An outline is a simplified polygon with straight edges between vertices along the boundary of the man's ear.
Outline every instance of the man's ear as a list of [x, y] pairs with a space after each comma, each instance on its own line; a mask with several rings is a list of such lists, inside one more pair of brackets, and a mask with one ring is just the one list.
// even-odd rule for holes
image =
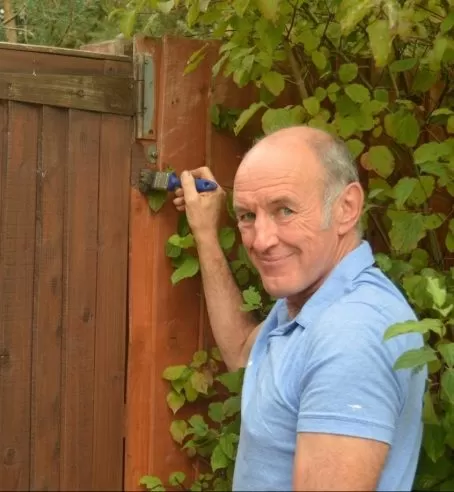
[[349, 184], [343, 191], [339, 197], [336, 204], [336, 218], [337, 230], [339, 235], [344, 235], [352, 229], [354, 229], [361, 218], [364, 202], [364, 193], [361, 184], [357, 182]]

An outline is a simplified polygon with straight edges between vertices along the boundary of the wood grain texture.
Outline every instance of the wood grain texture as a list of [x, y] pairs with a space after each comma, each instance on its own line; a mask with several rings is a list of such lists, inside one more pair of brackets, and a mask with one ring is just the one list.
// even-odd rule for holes
[[29, 488], [30, 464], [31, 360], [33, 308], [35, 222], [37, 150], [39, 115], [38, 108], [12, 102], [8, 106], [6, 150], [1, 155], [1, 190], [0, 283], [0, 352], [1, 356], [0, 371], [0, 434], [1, 438], [0, 485], [1, 490], [25, 490]]
[[102, 75], [98, 76], [47, 74], [32, 74], [0, 72], [0, 98], [43, 105], [48, 105], [106, 113], [130, 115], [134, 114], [134, 95], [132, 78], [118, 78]]
[[60, 433], [61, 413], [61, 373], [63, 284], [64, 222], [67, 147], [68, 139], [68, 124], [67, 111], [43, 106], [41, 110], [41, 130], [40, 135], [41, 149], [37, 175], [37, 210], [35, 283], [34, 288], [34, 320], [32, 381], [31, 460], [31, 475], [30, 486], [31, 490], [60, 490], [60, 455], [61, 437]]
[[92, 490], [122, 490], [123, 470], [123, 449], [124, 425], [118, 425], [124, 422], [125, 374], [126, 343], [127, 339], [127, 312], [129, 212], [130, 150], [132, 130], [132, 119], [119, 116], [103, 115], [101, 128], [98, 227], [98, 254], [97, 279], [95, 369], [94, 376], [94, 425]]
[[91, 490], [93, 468], [94, 400], [94, 386], [96, 311], [98, 240], [99, 145], [101, 122], [101, 115], [73, 110], [69, 111], [69, 127], [67, 223], [65, 275], [66, 281], [65, 289], [64, 336], [65, 351], [63, 366], [63, 396], [62, 451], [61, 486], [62, 490]]

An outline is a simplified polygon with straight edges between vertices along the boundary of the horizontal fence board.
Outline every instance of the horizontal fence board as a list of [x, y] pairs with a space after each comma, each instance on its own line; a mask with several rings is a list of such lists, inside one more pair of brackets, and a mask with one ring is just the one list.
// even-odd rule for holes
[[103, 76], [43, 74], [7, 73], [3, 72], [0, 75], [0, 98], [24, 102], [106, 113], [130, 115], [134, 114], [134, 87], [133, 80], [107, 76]]

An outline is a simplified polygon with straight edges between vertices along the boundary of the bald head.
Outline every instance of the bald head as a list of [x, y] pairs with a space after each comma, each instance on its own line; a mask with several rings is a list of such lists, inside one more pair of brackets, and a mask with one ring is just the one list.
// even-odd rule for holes
[[270, 172], [272, 167], [277, 172], [288, 173], [294, 171], [298, 174], [302, 172], [306, 182], [319, 189], [323, 200], [325, 212], [325, 222], [329, 221], [330, 210], [333, 202], [342, 190], [349, 184], [359, 180], [356, 166], [345, 143], [324, 131], [306, 126], [295, 126], [282, 129], [266, 136], [250, 149], [244, 158], [238, 169], [237, 176], [241, 178], [245, 171], [248, 175], [252, 170], [259, 172]]

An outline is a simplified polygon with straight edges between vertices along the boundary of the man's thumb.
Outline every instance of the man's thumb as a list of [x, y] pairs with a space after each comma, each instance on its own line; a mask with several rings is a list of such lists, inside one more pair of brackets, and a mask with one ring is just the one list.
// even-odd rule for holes
[[184, 192], [185, 200], [186, 201], [192, 197], [195, 197], [197, 194], [197, 190], [196, 190], [194, 177], [192, 175], [189, 171], [183, 171], [180, 176], [181, 185]]

